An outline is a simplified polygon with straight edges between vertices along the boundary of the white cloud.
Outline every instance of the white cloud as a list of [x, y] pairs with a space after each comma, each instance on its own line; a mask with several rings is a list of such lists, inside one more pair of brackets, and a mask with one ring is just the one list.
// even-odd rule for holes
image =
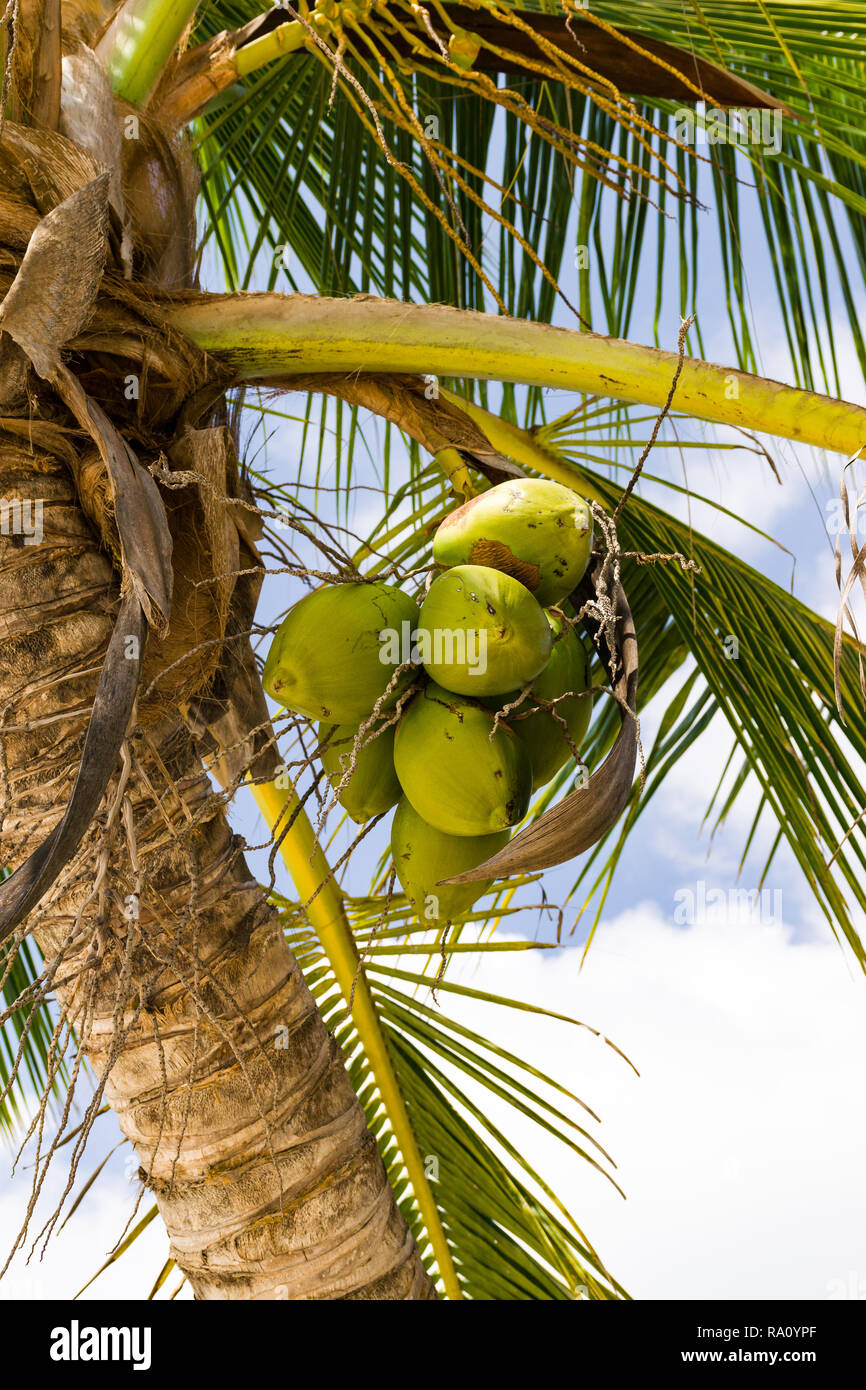
[[[509, 1115], [508, 1128], [562, 1197], [617, 1277], [636, 1298], [824, 1298], [835, 1289], [866, 1288], [866, 1195], [861, 1177], [866, 1128], [861, 1066], [866, 1047], [863, 983], [834, 944], [791, 944], [783, 926], [716, 922], [684, 930], [675, 926], [649, 901], [601, 925], [582, 971], [579, 951], [491, 956], [477, 964], [462, 958], [452, 978], [573, 1015], [600, 1029], [626, 1051], [642, 1074], [639, 1079], [615, 1053], [583, 1030], [447, 996], [448, 1012], [490, 1034], [567, 1084], [603, 1118], [596, 1136], [616, 1160], [626, 1203], [600, 1177], [553, 1140]], [[127, 1223], [133, 1190], [114, 1172], [100, 1181], [41, 1261], [26, 1267], [20, 1256], [0, 1286], [0, 1299], [68, 1297], [97, 1269]], [[83, 1295], [88, 1298], [144, 1299], [168, 1253], [164, 1229], [155, 1221], [124, 1257]], [[23, 1173], [0, 1196], [0, 1244], [5, 1252], [14, 1237], [29, 1183]], [[59, 1161], [40, 1207], [45, 1218], [66, 1177]], [[486, 1103], [495, 1121], [501, 1114], [495, 1101]]]
[[[478, 987], [535, 1001], [594, 1024], [624, 1049], [641, 1072], [640, 1080], [609, 1050], [582, 1031], [514, 1012], [507, 1019], [507, 1044], [574, 1089], [604, 1119], [597, 1136], [619, 1164], [617, 1178], [629, 1198], [625, 1203], [602, 1179], [558, 1144], [522, 1127], [522, 1141], [618, 1278], [636, 1298], [822, 1298], [856, 1278], [866, 1296], [866, 1194], [861, 1177], [866, 1128], [861, 1066], [866, 1042], [862, 976], [854, 977], [839, 949], [830, 943], [791, 945], [782, 926], [713, 924], [682, 931], [663, 918], [655, 904], [646, 903], [601, 926], [581, 972], [580, 953], [520, 955], [518, 989], [513, 957], [499, 955], [463, 972]], [[497, 1034], [490, 1006], [459, 1004], [459, 1015]]]
[[[61, 1233], [52, 1235], [43, 1258], [39, 1254], [41, 1243], [28, 1263], [26, 1258], [36, 1236], [54, 1208], [66, 1183], [65, 1151], [60, 1150], [53, 1163], [34, 1217], [23, 1253], [18, 1254], [0, 1284], [0, 1300], [71, 1300], [84, 1283], [96, 1273], [120, 1238], [132, 1214], [137, 1190], [116, 1171], [105, 1170]], [[83, 1293], [80, 1302], [95, 1300], [145, 1300], [170, 1253], [166, 1230], [157, 1216], [126, 1252]], [[0, 1268], [17, 1236], [29, 1197], [31, 1173], [21, 1169], [12, 1180], [4, 1170], [0, 1209]], [[99, 1162], [106, 1150], [95, 1142], [80, 1170], [76, 1193]], [[164, 1297], [176, 1288], [180, 1276], [173, 1270], [159, 1296]], [[153, 1201], [146, 1192], [136, 1214], [133, 1227], [149, 1209]], [[177, 1299], [191, 1298], [189, 1287], [185, 1285]]]

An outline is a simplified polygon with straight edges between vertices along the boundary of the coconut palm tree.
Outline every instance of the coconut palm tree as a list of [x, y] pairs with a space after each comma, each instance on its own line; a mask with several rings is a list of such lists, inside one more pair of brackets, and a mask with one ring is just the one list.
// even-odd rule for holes
[[[199, 1299], [623, 1298], [624, 1292], [563, 1205], [478, 1100], [480, 1087], [608, 1172], [565, 1087], [431, 1005], [413, 949], [436, 971], [439, 951], [497, 949], [480, 931], [540, 869], [587, 851], [578, 875], [600, 908], [627, 836], [667, 773], [718, 713], [730, 725], [734, 790], [714, 797], [720, 818], [748, 780], [795, 856], [828, 922], [863, 966], [853, 911], [866, 905], [858, 758], [865, 755], [856, 643], [757, 571], [633, 491], [634, 443], [662, 412], [856, 455], [866, 439], [866, 411], [841, 399], [830, 290], [840, 291], [860, 368], [866, 363], [856, 301], [866, 269], [866, 160], [859, 75], [866, 4], [834, 5], [831, 37], [816, 7], [781, 1], [512, 4], [326, 0], [266, 12], [227, 0], [12, 0], [5, 13], [0, 196], [0, 497], [0, 764], [3, 1123], [36, 1140], [34, 1203], [57, 1147], [66, 1142], [69, 1196], [95, 1116], [110, 1104], [154, 1202], [115, 1253], [159, 1213], [176, 1266]], [[381, 864], [363, 898], [342, 892], [308, 815], [317, 787], [281, 757], [253, 650], [258, 594], [269, 557], [296, 576], [402, 574], [427, 563], [430, 529], [457, 499], [522, 470], [564, 482], [594, 502], [606, 544], [586, 593], [617, 698], [600, 702], [583, 757], [593, 776], [578, 806], [572, 762], [537, 801], [526, 827], [497, 858], [491, 903], [445, 943], [428, 941]], [[348, 489], [361, 411], [372, 411], [409, 443], [409, 468], [393, 487], [386, 456], [380, 519], [356, 545], [321, 529], [289, 469], [262, 472], [240, 446], [267, 423], [274, 391], [304, 392], [310, 441], [332, 411], [346, 447]], [[793, 384], [761, 378], [744, 273], [743, 181], [755, 184]], [[225, 807], [248, 780], [296, 885], [294, 902], [255, 881]], [[666, 236], [678, 238], [680, 342], [626, 342], [641, 287], [652, 282], [660, 324]], [[700, 263], [708, 253], [719, 257], [738, 362], [723, 368], [702, 360]], [[636, 783], [636, 715], [657, 697], [668, 702]], [[552, 387], [582, 393], [580, 409], [549, 421], [543, 394]], [[70, 1126], [74, 1085], [93, 1077], [82, 1119]], [[750, 679], [722, 648], [731, 632], [750, 656]], [[201, 290], [202, 266], [225, 273], [226, 293]], [[748, 138], [734, 139], [734, 109], [743, 110]], [[855, 552], [840, 611], [863, 564]]]

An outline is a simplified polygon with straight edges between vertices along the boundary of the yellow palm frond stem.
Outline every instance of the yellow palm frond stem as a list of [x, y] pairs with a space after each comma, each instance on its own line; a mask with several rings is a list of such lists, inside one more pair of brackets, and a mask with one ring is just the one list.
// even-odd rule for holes
[[442, 1223], [374, 1003], [359, 958], [356, 943], [345, 910], [344, 897], [321, 850], [312, 825], [293, 789], [280, 789], [275, 782], [249, 784], [259, 808], [272, 833], [290, 823], [279, 849], [310, 923], [315, 930], [348, 1005], [355, 985], [351, 1016], [370, 1065], [422, 1217], [447, 1297], [458, 1301], [462, 1295]]
[[[591, 333], [442, 306], [415, 305], [363, 296], [341, 300], [315, 296], [264, 294], [208, 295], [164, 305], [170, 323], [234, 370], [238, 380], [263, 381], [322, 373], [390, 373], [506, 381], [601, 396], [660, 408], [667, 400], [677, 363], [676, 353]], [[726, 367], [690, 358], [685, 361], [675, 396], [676, 412], [852, 455], [866, 442], [866, 408]]]
[[[453, 392], [440, 387], [440, 394], [463, 411], [478, 426], [494, 449], [516, 463], [579, 491], [585, 498], [605, 504], [605, 500], [586, 478], [579, 476], [562, 458], [548, 450], [531, 431], [511, 423]], [[457, 451], [439, 451], [444, 453]]]

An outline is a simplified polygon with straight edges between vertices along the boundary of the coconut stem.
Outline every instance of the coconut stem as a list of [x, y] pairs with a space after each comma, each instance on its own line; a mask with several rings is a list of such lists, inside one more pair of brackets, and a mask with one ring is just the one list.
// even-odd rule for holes
[[606, 505], [604, 496], [593, 487], [591, 480], [584, 472], [579, 473], [567, 462], [544, 447], [531, 432], [509, 422], [466, 399], [441, 387], [441, 395], [458, 406], [472, 419], [495, 449], [518, 464], [529, 468], [552, 480], [578, 491], [585, 499]]
[[97, 44], [96, 52], [105, 69], [114, 93], [135, 105], [141, 105], [148, 97], [196, 10], [199, 0], [127, 0], [117, 11]]
[[310, 922], [315, 929], [345, 999], [352, 1002], [351, 1014], [370, 1064], [422, 1216], [448, 1299], [458, 1300], [463, 1297], [437, 1207], [366, 977], [360, 965], [356, 943], [346, 914], [343, 895], [330, 870], [310, 822], [294, 790], [284, 790], [273, 782], [251, 785], [252, 793], [271, 832], [290, 824], [279, 848]]
[[302, 23], [291, 21], [277, 27], [267, 34], [245, 45], [236, 52], [235, 59], [238, 75], [242, 77], [264, 66], [280, 57], [299, 51], [305, 45], [308, 35]]

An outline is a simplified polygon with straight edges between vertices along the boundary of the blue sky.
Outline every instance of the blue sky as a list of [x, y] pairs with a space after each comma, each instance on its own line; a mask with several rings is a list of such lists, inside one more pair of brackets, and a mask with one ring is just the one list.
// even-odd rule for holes
[[[598, 1137], [617, 1160], [627, 1202], [554, 1142], [526, 1129], [518, 1133], [614, 1271], [636, 1297], [866, 1297], [866, 1215], [861, 1168], [866, 1130], [861, 1070], [866, 1034], [862, 979], [819, 916], [789, 851], [778, 854], [766, 884], [781, 909], [739, 919], [732, 901], [692, 927], [674, 921], [679, 892], [756, 886], [773, 831], [763, 826], [739, 877], [738, 863], [756, 801], [745, 791], [711, 846], [701, 817], [731, 745], [727, 728], [718, 720], [672, 775], [628, 844], [583, 970], [579, 950], [455, 962], [452, 978], [577, 1015], [613, 1038], [636, 1063], [640, 1080], [610, 1050], [576, 1029], [466, 1002], [446, 1006], [527, 1056], [575, 1089], [603, 1117]], [[682, 427], [687, 437], [707, 440], [706, 450], [687, 453], [689, 483], [762, 527], [796, 556], [795, 592], [826, 616], [836, 617], [832, 549], [824, 530], [825, 506], [837, 493], [841, 457], [767, 440], [783, 480], [781, 488], [756, 453], [713, 450], [713, 432], [697, 424]], [[123, 1175], [125, 1148], [110, 1162], [105, 1179], [37, 1267], [16, 1265], [0, 1297], [64, 1295], [81, 1272], [94, 1272], [131, 1210], [132, 1191]], [[764, 375], [791, 380], [762, 228], [754, 199], [744, 198], [748, 210], [744, 239], [750, 310]], [[707, 357], [733, 362], [711, 214], [703, 214], [707, 235], [699, 272], [699, 311]], [[694, 502], [692, 522], [787, 587], [792, 559], [776, 546]], [[165, 1259], [165, 1237], [156, 1224], [114, 1271], [93, 1285], [93, 1296], [141, 1297]], [[350, 522], [360, 533], [377, 514], [377, 467], [358, 452]], [[651, 343], [655, 296], [655, 245], [646, 246], [646, 266], [629, 337]], [[287, 423], [270, 439], [267, 464], [275, 479], [295, 477], [301, 430]], [[274, 575], [267, 581], [259, 615], [267, 622], [302, 593], [296, 582]], [[844, 396], [863, 404], [863, 384], [841, 316], [835, 346], [844, 365]], [[552, 922], [529, 907], [507, 923], [509, 936], [549, 940]], [[27, 1175], [21, 1174], [0, 1194], [0, 1246], [24, 1197]], [[231, 819], [252, 844], [267, 837], [251, 800], [242, 793]], [[364, 843], [348, 881], [360, 890], [387, 838], [384, 831]], [[545, 874], [547, 898], [560, 902], [572, 887], [575, 865]], [[654, 453], [647, 468], [679, 480], [681, 463], [677, 449]], [[678, 301], [670, 294], [662, 321], [662, 344], [674, 347], [679, 326]], [[117, 1132], [109, 1116], [92, 1148], [94, 1167]], [[374, 459], [381, 455], [381, 426], [368, 420], [364, 430]], [[642, 493], [672, 508], [673, 494], [649, 483]], [[315, 435], [302, 475], [312, 483], [316, 467]], [[562, 413], [577, 401], [559, 394], [549, 413]], [[649, 745], [657, 716], [649, 711], [642, 728]], [[286, 397], [285, 410], [301, 412], [303, 397]], [[219, 288], [217, 269], [206, 260], [208, 282]], [[568, 944], [583, 946], [583, 924]]]

